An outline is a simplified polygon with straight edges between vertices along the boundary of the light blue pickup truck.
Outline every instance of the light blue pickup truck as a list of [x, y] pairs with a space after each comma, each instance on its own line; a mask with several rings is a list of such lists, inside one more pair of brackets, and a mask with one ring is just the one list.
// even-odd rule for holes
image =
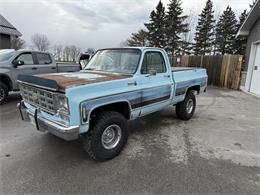
[[207, 73], [205, 69], [197, 68], [172, 68], [169, 61], [167, 54], [163, 49], [157, 48], [113, 48], [98, 50], [83, 71], [71, 73], [63, 73], [41, 74], [32, 76], [24, 75], [20, 75], [18, 79], [21, 92], [23, 99], [18, 105], [21, 116], [23, 120], [28, 121], [35, 125], [37, 130], [42, 131], [47, 131], [63, 139], [68, 140], [82, 139], [84, 148], [93, 159], [101, 161], [113, 158], [121, 152], [127, 141], [128, 135], [127, 120], [132, 120], [163, 109], [168, 106], [172, 106], [176, 105], [176, 115], [183, 120], [188, 120], [193, 116], [196, 105], [196, 100], [195, 95], [206, 91], [207, 83]]

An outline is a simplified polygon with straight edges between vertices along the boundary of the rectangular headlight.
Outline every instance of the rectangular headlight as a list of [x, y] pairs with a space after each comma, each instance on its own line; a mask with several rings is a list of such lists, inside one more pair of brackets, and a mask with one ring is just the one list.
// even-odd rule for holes
[[56, 105], [57, 113], [63, 118], [67, 118], [67, 117], [69, 114], [69, 109], [68, 100], [66, 96], [64, 95], [60, 95], [60, 94], [56, 96]]
[[66, 97], [64, 96], [58, 96], [58, 107], [68, 111], [68, 101]]

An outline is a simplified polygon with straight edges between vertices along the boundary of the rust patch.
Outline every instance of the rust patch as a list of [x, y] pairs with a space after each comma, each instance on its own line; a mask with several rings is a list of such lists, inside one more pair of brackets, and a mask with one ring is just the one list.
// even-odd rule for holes
[[[55, 80], [58, 84], [59, 88], [59, 90], [64, 91], [67, 87], [75, 85], [79, 85], [86, 84], [102, 82], [106, 81], [122, 79], [128, 78], [131, 76], [127, 75], [119, 74], [115, 74], [91, 72], [83, 72], [82, 75], [87, 74], [93, 74], [98, 75], [103, 77], [98, 77], [94, 79], [82, 78], [74, 77], [72, 72], [71, 75], [73, 76], [67, 76], [60, 74], [61, 75], [55, 74], [42, 74], [34, 75], [34, 76], [51, 80]], [[69, 73], [64, 73], [67, 74]]]

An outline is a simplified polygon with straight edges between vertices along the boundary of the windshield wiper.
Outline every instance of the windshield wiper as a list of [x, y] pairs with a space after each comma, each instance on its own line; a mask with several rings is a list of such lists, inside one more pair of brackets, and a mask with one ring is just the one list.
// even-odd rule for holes
[[95, 68], [87, 68], [84, 70], [95, 70]]

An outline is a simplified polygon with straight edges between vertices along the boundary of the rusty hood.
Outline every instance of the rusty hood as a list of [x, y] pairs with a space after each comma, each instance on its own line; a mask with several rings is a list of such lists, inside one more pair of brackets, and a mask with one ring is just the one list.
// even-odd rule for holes
[[[102, 82], [114, 80], [123, 79], [131, 77], [130, 75], [112, 73], [108, 73], [88, 71], [79, 71], [81, 72], [62, 73], [42, 74], [35, 75], [31, 76], [30, 81], [33, 81], [29, 83], [35, 84], [33, 83], [36, 82], [38, 86], [41, 86], [41, 83], [43, 84], [43, 82], [46, 83], [45, 81], [49, 81], [49, 83], [55, 83], [57, 87], [57, 90], [61, 91], [65, 91], [66, 88], [82, 85], [87, 84]], [[28, 81], [28, 76], [27, 76], [20, 79], [22, 81], [24, 80], [25, 82]], [[37, 80], [42, 81], [42, 82], [37, 82]]]

